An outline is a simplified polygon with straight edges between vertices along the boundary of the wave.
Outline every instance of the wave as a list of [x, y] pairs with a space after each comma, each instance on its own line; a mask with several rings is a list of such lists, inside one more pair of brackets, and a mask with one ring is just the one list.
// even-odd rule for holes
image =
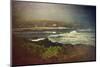
[[37, 42], [43, 40], [45, 40], [45, 38], [39, 38], [37, 39], [33, 39], [30, 41]]
[[70, 44], [74, 45], [79, 44], [92, 45], [94, 46], [95, 44], [95, 35], [91, 33], [88, 33], [84, 32], [86, 33], [80, 32], [78, 32], [75, 30], [72, 31], [68, 33], [64, 33], [62, 34], [52, 35], [48, 36], [48, 39], [52, 42], [56, 42], [64, 44]]

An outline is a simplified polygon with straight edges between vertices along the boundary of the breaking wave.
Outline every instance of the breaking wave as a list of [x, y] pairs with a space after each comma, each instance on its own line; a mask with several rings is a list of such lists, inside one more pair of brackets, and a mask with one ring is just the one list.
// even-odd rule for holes
[[45, 38], [39, 38], [37, 39], [33, 39], [30, 41], [37, 42], [43, 40], [45, 40]]
[[61, 34], [53, 35], [48, 36], [48, 39], [52, 42], [56, 42], [64, 44], [70, 44], [74, 45], [79, 44], [91, 45], [95, 46], [95, 34], [94, 33], [84, 32], [85, 33], [81, 32], [78, 32], [74, 30], [75, 31], [68, 32], [70, 33], [65, 33]]

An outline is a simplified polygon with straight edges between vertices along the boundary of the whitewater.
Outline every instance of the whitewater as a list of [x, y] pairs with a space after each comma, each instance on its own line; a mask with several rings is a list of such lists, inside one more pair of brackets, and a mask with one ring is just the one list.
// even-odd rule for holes
[[75, 31], [72, 31], [68, 33], [68, 32], [60, 34], [54, 35], [52, 35], [48, 36], [48, 39], [52, 42], [56, 42], [64, 44], [70, 44], [74, 45], [81, 44], [88, 45], [95, 46], [95, 33], [90, 33], [92, 32], [88, 33], [90, 32], [78, 32], [74, 30]]

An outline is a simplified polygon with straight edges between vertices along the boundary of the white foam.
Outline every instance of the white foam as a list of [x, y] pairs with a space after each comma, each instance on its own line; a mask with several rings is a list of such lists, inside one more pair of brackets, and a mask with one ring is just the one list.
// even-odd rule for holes
[[[76, 45], [76, 44], [95, 45], [95, 35], [91, 33], [81, 33], [81, 32], [80, 33], [74, 30], [74, 31], [71, 31], [70, 33], [59, 34], [54, 36], [54, 37], [53, 36], [52, 37], [48, 37], [49, 40], [53, 42], [63, 43], [63, 44], [72, 44], [72, 45]], [[57, 36], [60, 36], [60, 37], [57, 37]], [[56, 36], [56, 37], [55, 36]]]
[[31, 41], [37, 42], [45, 39], [46, 38], [40, 38], [36, 39], [32, 39]]

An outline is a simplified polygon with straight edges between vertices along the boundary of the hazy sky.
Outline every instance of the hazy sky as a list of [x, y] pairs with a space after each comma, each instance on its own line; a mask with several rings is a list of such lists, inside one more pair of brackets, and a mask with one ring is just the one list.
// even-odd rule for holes
[[13, 15], [15, 15], [19, 18], [24, 21], [29, 21], [35, 19], [44, 19], [48, 20], [61, 21], [68, 23], [69, 22], [75, 23], [79, 23], [83, 25], [86, 25], [87, 27], [91, 26], [89, 27], [94, 27], [96, 22], [96, 7], [94, 6], [86, 6], [72, 5], [68, 5], [56, 4], [42, 3], [26, 2], [15, 2], [13, 6]]

